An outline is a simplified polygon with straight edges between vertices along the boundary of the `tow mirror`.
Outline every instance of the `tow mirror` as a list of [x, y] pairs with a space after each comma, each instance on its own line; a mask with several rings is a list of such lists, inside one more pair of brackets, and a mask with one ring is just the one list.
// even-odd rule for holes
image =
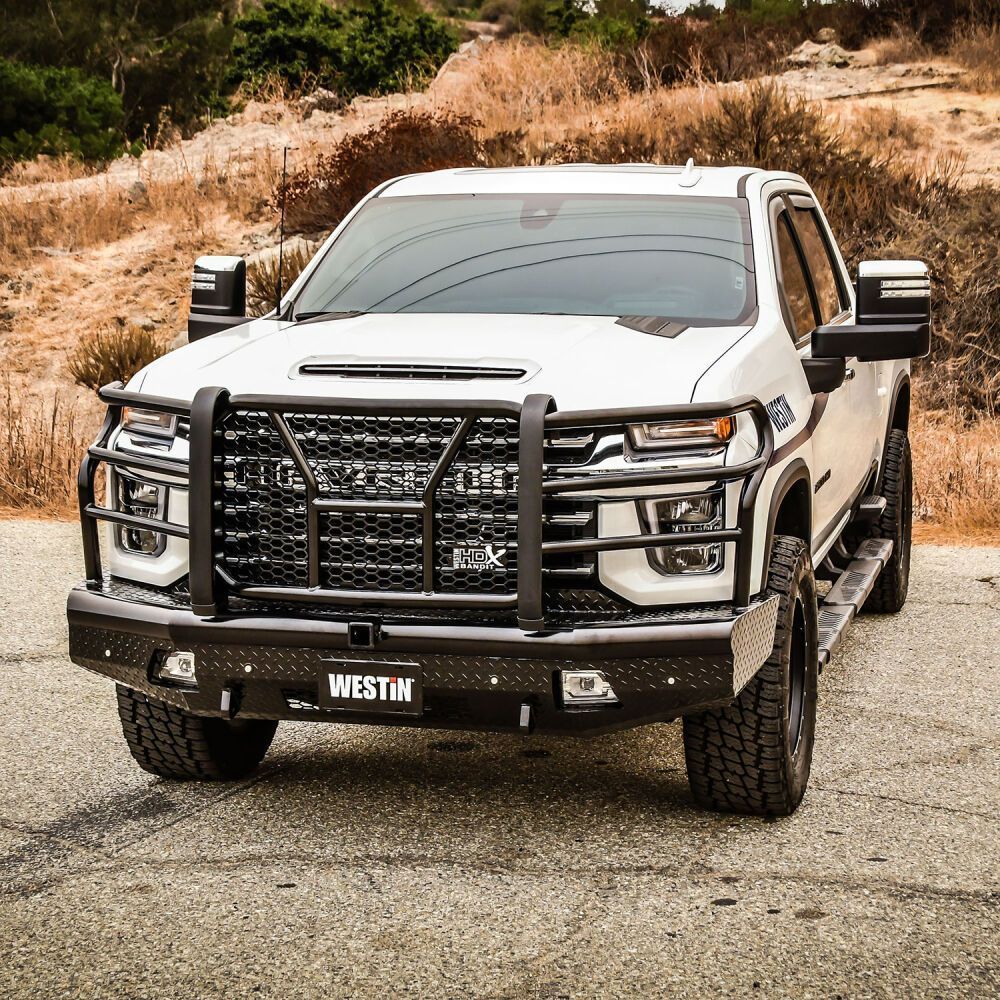
[[820, 326], [812, 334], [812, 357], [818, 359], [857, 357], [861, 361], [878, 361], [917, 358], [929, 354], [931, 323], [930, 282], [926, 265], [916, 261], [865, 261], [859, 266], [855, 325]]
[[188, 340], [193, 342], [223, 329], [247, 322], [246, 309], [246, 263], [242, 258], [233, 256], [202, 256], [195, 262], [192, 280], [191, 306], [188, 323]]

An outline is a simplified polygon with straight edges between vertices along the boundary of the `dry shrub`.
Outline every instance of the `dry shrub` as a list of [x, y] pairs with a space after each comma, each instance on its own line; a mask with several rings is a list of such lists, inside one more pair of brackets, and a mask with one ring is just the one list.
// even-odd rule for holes
[[14, 392], [9, 381], [5, 381], [0, 403], [0, 508], [69, 511], [76, 503], [75, 477], [81, 459], [95, 432], [96, 418], [81, 413], [75, 405], [66, 402], [57, 395], [50, 400]]
[[[278, 284], [278, 252], [252, 262], [247, 269], [247, 313], [251, 316], [262, 316], [274, 309], [277, 298]], [[302, 246], [284, 248], [281, 263], [282, 290], [286, 292], [312, 258], [312, 253]]]
[[935, 333], [932, 350], [933, 376], [924, 386], [924, 398], [928, 406], [947, 406], [954, 402], [976, 409], [995, 408], [1000, 395], [1000, 268], [997, 264], [997, 235], [1000, 231], [1000, 205], [995, 188], [980, 186], [955, 193], [946, 207], [926, 213], [898, 212], [895, 216], [895, 236], [881, 250], [888, 257], [926, 260], [930, 268], [934, 297]]
[[902, 113], [894, 107], [875, 105], [861, 105], [850, 119], [850, 132], [854, 140], [862, 149], [879, 150], [882, 154], [917, 159], [920, 151], [926, 149], [928, 140], [932, 135], [932, 130], [917, 118]]
[[970, 420], [959, 407], [946, 410], [916, 412], [911, 421], [910, 434], [913, 453], [915, 519], [934, 530], [921, 532], [923, 537], [965, 538], [970, 541], [996, 541], [1000, 536], [1000, 420], [988, 416]]
[[932, 57], [930, 46], [926, 45], [909, 25], [897, 24], [887, 36], [875, 40], [868, 44], [874, 55], [877, 65], [886, 65], [915, 62]]
[[119, 322], [114, 325], [80, 340], [68, 361], [68, 372], [77, 385], [96, 390], [112, 382], [119, 381], [126, 382], [141, 369], [166, 352], [166, 347], [155, 334], [127, 322]]
[[965, 80], [966, 84], [977, 90], [985, 92], [995, 92], [1000, 90], [1000, 25], [980, 25], [966, 25], [956, 33], [949, 48], [949, 56], [967, 69]]
[[[391, 178], [410, 173], [481, 164], [484, 157], [482, 144], [475, 132], [476, 123], [471, 117], [446, 111], [436, 112], [395, 110], [366, 131], [347, 136], [329, 154], [321, 154], [290, 177], [286, 189], [288, 230], [295, 232], [314, 232], [331, 229], [372, 189]], [[281, 201], [280, 183], [273, 194], [274, 203]]]
[[713, 82], [727, 82], [752, 78], [779, 71], [787, 55], [809, 35], [804, 25], [752, 23], [741, 17], [722, 17], [706, 24], [683, 18], [670, 18], [657, 22], [651, 32], [630, 55], [630, 62], [637, 72], [628, 72], [628, 79], [632, 84], [639, 83], [646, 87], [653, 85], [672, 85], [682, 81], [695, 79]]

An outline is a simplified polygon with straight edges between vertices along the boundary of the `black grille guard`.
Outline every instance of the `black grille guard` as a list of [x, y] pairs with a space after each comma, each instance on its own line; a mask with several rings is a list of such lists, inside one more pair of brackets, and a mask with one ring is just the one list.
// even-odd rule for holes
[[[538, 631], [544, 629], [543, 568], [544, 556], [572, 552], [600, 552], [693, 544], [693, 532], [543, 541], [543, 507], [545, 495], [614, 490], [613, 501], [635, 500], [643, 496], [616, 491], [705, 481], [742, 483], [735, 528], [696, 533], [698, 543], [735, 542], [736, 560], [733, 601], [739, 608], [750, 604], [753, 516], [756, 499], [773, 451], [773, 431], [766, 410], [757, 398], [746, 396], [721, 403], [604, 410], [558, 411], [551, 395], [531, 394], [521, 404], [505, 401], [315, 399], [311, 397], [234, 395], [219, 387], [202, 387], [191, 403], [128, 392], [117, 382], [98, 392], [109, 408], [98, 436], [80, 466], [78, 489], [87, 582], [96, 586], [103, 579], [98, 522], [105, 521], [189, 540], [191, 610], [205, 618], [223, 613], [228, 596], [352, 607], [515, 609], [521, 630]], [[307, 486], [310, 583], [318, 582], [320, 509], [328, 509], [331, 501], [320, 496], [312, 471], [281, 415], [285, 413], [390, 416], [430, 415], [460, 417], [465, 428], [477, 417], [499, 416], [519, 419], [517, 552], [517, 594], [435, 593], [432, 588], [433, 533], [434, 491], [461, 443], [461, 429], [443, 453], [415, 510], [423, 518], [424, 593], [411, 593], [237, 585], [218, 565], [219, 514], [213, 495], [213, 432], [230, 410], [268, 412]], [[747, 412], [756, 426], [758, 447], [752, 460], [735, 465], [598, 473], [562, 479], [545, 479], [544, 443], [547, 430], [608, 427], [628, 423], [728, 417]], [[170, 476], [189, 483], [189, 526], [127, 514], [96, 504], [95, 484], [101, 464]], [[127, 405], [190, 418], [190, 462], [112, 450], [107, 447]], [[351, 510], [367, 512], [385, 511], [385, 501], [351, 501]]]

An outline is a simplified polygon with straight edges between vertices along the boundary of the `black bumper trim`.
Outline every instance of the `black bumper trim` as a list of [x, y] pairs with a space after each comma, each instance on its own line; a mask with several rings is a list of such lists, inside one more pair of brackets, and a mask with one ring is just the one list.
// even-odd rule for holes
[[[534, 704], [538, 731], [596, 733], [658, 721], [729, 703], [761, 667], [773, 645], [777, 600], [772, 598], [722, 620], [635, 626], [598, 626], [554, 632], [525, 633], [518, 629], [476, 626], [384, 625], [375, 650], [351, 649], [348, 623], [266, 618], [201, 618], [188, 611], [128, 603], [86, 590], [75, 590], [69, 598], [70, 650], [73, 662], [198, 715], [219, 715], [222, 688], [239, 685], [242, 692], [240, 714], [246, 717], [387, 723], [393, 720], [304, 709], [331, 650], [362, 663], [369, 659], [416, 663], [424, 670], [425, 715], [406, 724], [451, 728], [518, 729], [518, 707], [526, 700]], [[621, 706], [586, 712], [562, 711], [556, 684], [558, 670], [574, 667], [605, 670], [621, 701]], [[176, 649], [194, 650], [199, 663], [197, 693], [163, 686], [151, 680], [151, 668], [158, 655]]]

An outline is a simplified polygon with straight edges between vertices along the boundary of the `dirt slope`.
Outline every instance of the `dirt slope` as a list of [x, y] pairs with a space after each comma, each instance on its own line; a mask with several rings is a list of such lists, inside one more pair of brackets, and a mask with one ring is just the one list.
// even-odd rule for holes
[[[275, 243], [274, 218], [265, 211], [254, 224], [232, 211], [215, 210], [196, 220], [175, 204], [167, 212], [100, 244], [69, 249], [37, 248], [19, 262], [17, 275], [0, 276], [0, 365], [18, 381], [30, 382], [48, 392], [68, 388], [64, 358], [79, 336], [116, 317], [142, 320], [169, 335], [182, 328], [190, 265], [199, 252], [249, 253]], [[137, 186], [200, 184], [224, 176], [228, 185], [238, 176], [252, 174], [263, 192], [276, 177], [283, 146], [292, 146], [291, 160], [302, 158], [378, 121], [392, 107], [432, 107], [447, 103], [462, 75], [476, 72], [476, 46], [452, 62], [427, 93], [355, 100], [343, 113], [315, 112], [306, 118], [291, 104], [250, 104], [244, 112], [219, 121], [192, 138], [135, 159], [123, 158], [98, 175], [57, 180], [33, 178], [31, 169], [0, 188], [0, 200], [42, 205], [68, 203], [82, 196], [119, 198]], [[861, 52], [848, 67], [807, 66], [791, 69], [777, 77], [785, 86], [828, 105], [851, 127], [860, 112], [875, 105], [901, 114], [918, 156], [950, 152], [966, 157], [968, 182], [984, 180], [1000, 184], [1000, 96], [970, 93], [959, 86], [960, 68], [943, 62], [883, 66], [871, 65], [871, 57]]]

